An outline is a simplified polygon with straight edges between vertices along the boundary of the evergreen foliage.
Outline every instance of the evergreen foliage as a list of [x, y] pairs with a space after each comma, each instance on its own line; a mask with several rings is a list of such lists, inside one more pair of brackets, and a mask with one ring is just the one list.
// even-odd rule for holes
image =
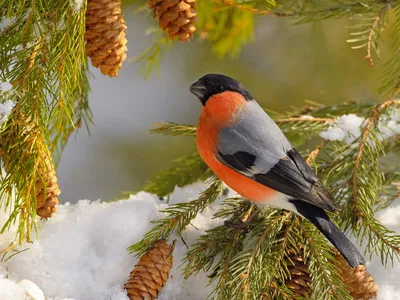
[[[281, 1], [269, 0], [265, 1], [251, 0], [247, 1], [225, 0], [197, 0], [197, 13], [198, 21], [196, 25], [198, 39], [209, 41], [213, 52], [219, 57], [236, 57], [245, 45], [254, 40], [254, 24], [258, 17], [269, 17], [286, 19], [293, 24], [301, 24], [332, 19], [349, 18], [352, 24], [349, 28], [349, 37], [347, 41], [352, 49], [362, 49], [366, 60], [369, 65], [373, 66], [375, 57], [379, 57], [383, 39], [381, 34], [383, 30], [390, 28], [396, 36], [400, 36], [400, 7], [398, 1], [305, 1]], [[400, 86], [400, 43], [397, 37], [394, 47], [395, 53], [386, 63], [379, 90], [382, 95], [392, 96]], [[146, 76], [150, 75], [153, 68], [159, 64], [166, 40], [161, 33], [157, 34], [154, 45], [145, 51], [138, 59], [143, 62], [143, 69]], [[389, 15], [395, 16], [389, 23]], [[147, 11], [141, 8], [140, 11]]]
[[[40, 166], [38, 162], [38, 153], [50, 151], [58, 157], [70, 134], [83, 122], [90, 122], [91, 116], [88, 104], [88, 96], [89, 86], [87, 78], [87, 63], [84, 52], [85, 12], [85, 2], [82, 9], [78, 10], [68, 1], [52, 1], [34, 0], [28, 1], [11, 0], [0, 2], [0, 19], [8, 24], [0, 31], [0, 81], [12, 84], [12, 90], [0, 94], [2, 103], [10, 99], [15, 105], [8, 121], [1, 128], [0, 135], [3, 142], [1, 146], [4, 152], [3, 162], [7, 167], [7, 174], [1, 178], [1, 189], [2, 199], [0, 205], [12, 211], [11, 217], [1, 231], [6, 230], [11, 224], [18, 223], [19, 240], [30, 238], [30, 231], [35, 222], [32, 220], [36, 214], [36, 200], [33, 196]], [[28, 149], [25, 140], [30, 140]]]
[[[0, 128], [0, 142], [3, 171], [0, 188], [0, 207], [11, 212], [10, 218], [1, 230], [5, 232], [12, 224], [17, 224], [19, 241], [30, 238], [32, 229], [36, 229], [36, 185], [38, 181], [44, 184], [40, 170], [46, 167], [43, 157], [52, 153], [58, 158], [71, 133], [83, 124], [90, 125], [91, 115], [88, 103], [88, 71], [84, 40], [86, 1], [78, 9], [73, 1], [49, 0], [9, 0], [0, 2], [0, 81], [11, 83], [12, 90], [0, 93], [0, 102], [11, 100], [15, 105], [9, 118]], [[400, 135], [387, 138], [381, 133], [379, 124], [400, 106], [400, 100], [395, 99], [378, 104], [343, 103], [334, 107], [309, 103], [306, 107], [283, 115], [271, 114], [287, 136], [302, 152], [324, 182], [330, 189], [342, 208], [338, 216], [333, 216], [342, 228], [355, 236], [359, 243], [366, 243], [366, 254], [378, 253], [385, 265], [400, 257], [400, 236], [384, 227], [373, 217], [376, 211], [390, 204], [399, 194], [399, 172], [390, 165], [390, 156], [400, 155]], [[288, 263], [294, 254], [303, 259], [311, 279], [311, 291], [315, 299], [351, 299], [334, 264], [334, 253], [324, 237], [307, 221], [287, 211], [265, 208], [250, 222], [247, 229], [232, 227], [227, 224], [208, 230], [188, 251], [182, 268], [185, 276], [189, 277], [202, 270], [210, 273], [210, 282], [217, 282], [210, 297], [221, 299], [293, 299], [294, 291], [287, 283], [291, 275]], [[348, 41], [353, 49], [363, 49], [367, 62], [372, 66], [375, 55], [379, 55], [382, 43], [381, 30], [391, 27], [398, 37], [400, 32], [400, 6], [398, 1], [268, 1], [197, 0], [197, 37], [209, 41], [216, 56], [237, 56], [244, 45], [252, 41], [256, 16], [284, 18], [296, 24], [348, 17], [354, 21]], [[169, 195], [177, 185], [181, 187], [200, 180], [207, 182], [208, 188], [191, 202], [174, 204], [163, 210], [164, 218], [153, 221], [154, 227], [139, 241], [128, 249], [141, 256], [160, 240], [167, 239], [174, 234], [181, 235], [196, 215], [222, 196], [223, 186], [195, 152], [174, 161], [172, 168], [161, 171], [149, 179], [144, 189], [161, 197]], [[336, 116], [353, 113], [366, 118], [359, 138], [350, 143], [320, 140], [318, 133], [336, 123]], [[142, 72], [147, 77], [159, 64], [163, 53], [173, 45], [159, 29], [150, 28], [155, 34], [155, 43], [137, 59], [143, 62]], [[394, 95], [400, 87], [400, 43], [397, 37], [394, 55], [386, 64], [380, 89], [382, 95]], [[258, 209], [245, 199], [225, 199], [215, 217], [222, 217], [230, 221], [246, 221], [254, 210]], [[155, 128], [154, 132], [166, 135], [195, 137], [195, 126], [165, 123]], [[394, 21], [388, 22], [388, 15], [393, 15]], [[316, 148], [307, 149], [312, 142]]]
[[[386, 228], [375, 219], [374, 215], [376, 211], [390, 204], [399, 194], [399, 171], [381, 162], [393, 155], [399, 155], [399, 139], [397, 135], [385, 139], [380, 130], [379, 124], [388, 118], [391, 113], [400, 106], [400, 100], [391, 100], [375, 105], [371, 104], [344, 103], [335, 108], [314, 104], [284, 115], [273, 114], [276, 122], [288, 136], [294, 136], [303, 130], [308, 132], [296, 141], [303, 153], [307, 153], [306, 161], [313, 166], [319, 176], [330, 189], [341, 207], [340, 213], [332, 216], [344, 230], [354, 235], [359, 243], [366, 246], [366, 256], [375, 253], [381, 256], [384, 266], [400, 258], [400, 236]], [[324, 237], [310, 222], [288, 211], [264, 208], [250, 222], [246, 229], [229, 226], [232, 221], [246, 221], [252, 211], [259, 209], [248, 201], [240, 198], [225, 198], [221, 207], [214, 216], [228, 220], [225, 224], [209, 230], [193, 245], [188, 249], [182, 265], [182, 272], [186, 278], [203, 271], [209, 274], [210, 282], [216, 282], [214, 291], [209, 296], [214, 299], [295, 299], [299, 297], [290, 283], [291, 258], [294, 254], [302, 258], [311, 279], [310, 290], [314, 299], [352, 299], [335, 264], [335, 253]], [[158, 239], [166, 239], [175, 233], [180, 234], [200, 210], [220, 197], [222, 186], [214, 180], [206, 191], [201, 194], [199, 199], [191, 202], [174, 204], [165, 211], [166, 216], [158, 220], [154, 221], [155, 225], [141, 241], [128, 248], [139, 255], [145, 253]], [[213, 176], [211, 172], [205, 177], [204, 164], [196, 164], [197, 156], [193, 154], [177, 160], [181, 167], [188, 166], [192, 175], [187, 182], [187, 169], [174, 173], [165, 170], [155, 174], [147, 183], [146, 188], [160, 183], [159, 177], [163, 180], [164, 191], [172, 191], [176, 183], [191, 182]], [[337, 141], [330, 141], [318, 138], [320, 131], [336, 123], [336, 115], [355, 113], [366, 118], [362, 126], [360, 137], [349, 143]], [[194, 126], [171, 123], [164, 123], [152, 130], [161, 134], [174, 135], [194, 136]], [[316, 147], [310, 149], [305, 148], [312, 141]]]

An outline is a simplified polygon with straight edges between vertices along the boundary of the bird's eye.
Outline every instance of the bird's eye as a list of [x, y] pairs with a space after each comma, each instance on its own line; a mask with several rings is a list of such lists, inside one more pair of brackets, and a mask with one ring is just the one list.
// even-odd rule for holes
[[217, 86], [216, 88], [217, 92], [222, 92], [223, 90], [223, 86], [219, 85], [221, 86]]

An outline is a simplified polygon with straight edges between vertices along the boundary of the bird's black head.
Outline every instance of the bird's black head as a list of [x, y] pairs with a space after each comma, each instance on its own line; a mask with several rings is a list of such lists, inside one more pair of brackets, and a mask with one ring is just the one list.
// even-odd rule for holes
[[253, 98], [244, 86], [240, 83], [234, 79], [224, 75], [216, 74], [208, 74], [199, 79], [199, 80], [190, 86], [190, 92], [199, 98], [203, 105], [205, 105], [208, 99], [213, 95], [221, 93], [225, 91], [233, 91], [242, 94], [245, 99], [249, 101], [253, 99]]

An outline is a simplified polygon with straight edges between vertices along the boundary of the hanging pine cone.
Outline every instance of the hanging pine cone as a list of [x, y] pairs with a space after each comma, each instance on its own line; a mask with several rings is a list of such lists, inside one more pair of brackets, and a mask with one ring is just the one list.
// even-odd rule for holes
[[130, 274], [130, 277], [124, 286], [130, 300], [151, 300], [156, 298], [165, 284], [169, 276], [173, 261], [172, 251], [173, 253], [173, 246], [166, 244], [165, 240], [160, 240], [145, 254], [140, 259]]
[[294, 254], [290, 254], [289, 258], [286, 258], [286, 263], [288, 267], [291, 277], [290, 279], [286, 280], [285, 284], [289, 290], [293, 292], [295, 296], [309, 298], [311, 297], [311, 279], [308, 272], [308, 266], [304, 263], [304, 259], [301, 255], [297, 255]]
[[85, 34], [86, 46], [86, 55], [90, 57], [93, 66], [97, 68], [99, 67], [102, 74], [112, 77], [117, 76], [124, 60], [126, 59], [127, 43], [126, 35], [124, 31], [127, 27], [123, 18], [120, 0], [88, 0], [86, 15], [86, 30]]
[[57, 196], [61, 194], [57, 181], [56, 172], [49, 152], [41, 151], [40, 150], [38, 159], [40, 160], [37, 179], [36, 184], [36, 202], [37, 208], [36, 210], [38, 215], [43, 218], [48, 218], [52, 217], [56, 210], [55, 205], [59, 204]]
[[188, 41], [193, 35], [193, 33], [196, 29], [195, 24], [195, 18], [197, 14], [195, 8], [196, 0], [148, 0], [148, 5], [150, 9], [153, 9], [153, 18], [158, 18], [159, 26], [163, 31], [167, 30], [169, 39], [174, 40], [177, 38], [181, 41]]
[[361, 265], [355, 268], [351, 268], [339, 252], [335, 251], [336, 253], [336, 258], [335, 265], [339, 268], [341, 277], [343, 278], [343, 280], [347, 287], [347, 289], [351, 296], [356, 300], [367, 300], [372, 299], [377, 296], [378, 286], [374, 281], [374, 278], [367, 272], [365, 266]]

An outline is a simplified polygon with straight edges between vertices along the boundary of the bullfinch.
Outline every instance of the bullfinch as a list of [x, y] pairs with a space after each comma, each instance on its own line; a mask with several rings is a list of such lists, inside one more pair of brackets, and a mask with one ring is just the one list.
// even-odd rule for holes
[[351, 267], [365, 264], [364, 258], [339, 228], [334, 224], [325, 211], [335, 212], [338, 207], [331, 195], [295, 148], [290, 143], [276, 124], [265, 112], [241, 83], [227, 76], [216, 74], [208, 74], [201, 78], [190, 87], [190, 91], [201, 100], [202, 106], [197, 128], [196, 140], [199, 153], [202, 158], [214, 173], [230, 187], [242, 196], [261, 206], [267, 205], [291, 211], [306, 218], [313, 223], [340, 252]]

